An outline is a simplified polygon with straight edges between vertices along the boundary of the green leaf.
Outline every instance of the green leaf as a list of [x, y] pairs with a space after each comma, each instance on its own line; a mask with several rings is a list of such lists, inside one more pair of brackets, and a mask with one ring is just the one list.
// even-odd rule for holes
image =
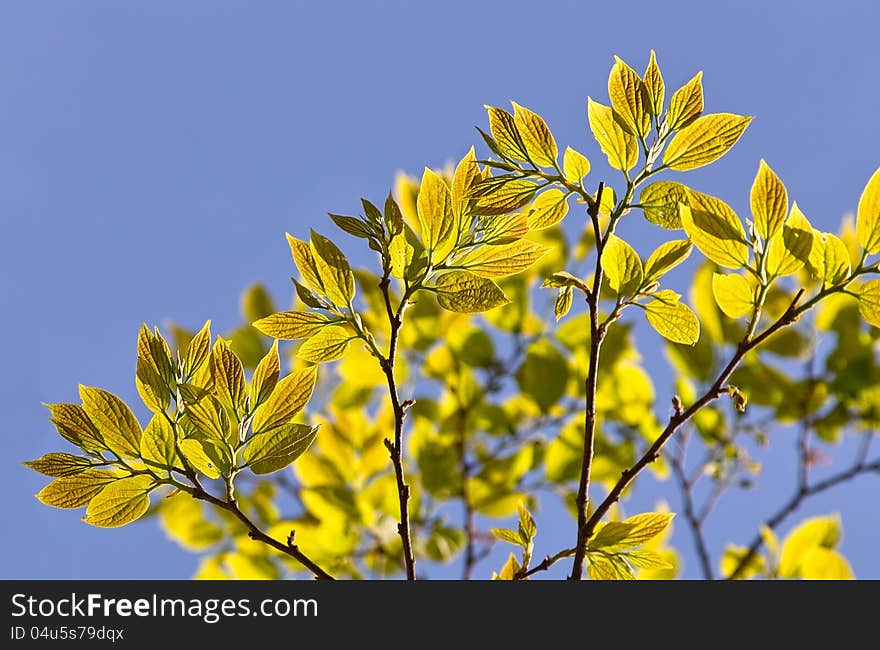
[[692, 243], [688, 240], [674, 240], [660, 245], [650, 256], [645, 265], [645, 282], [657, 280], [670, 270], [685, 261], [688, 257], [692, 249]]
[[59, 434], [65, 439], [77, 446], [89, 451], [102, 451], [107, 449], [97, 428], [80, 405], [61, 403], [44, 405], [50, 412], [50, 420], [54, 425]]
[[472, 146], [458, 164], [453, 175], [451, 193], [451, 197], [453, 212], [459, 225], [459, 237], [464, 234], [465, 224], [471, 223], [465, 218], [472, 214], [471, 204], [472, 200], [471, 190], [481, 178], [480, 166], [476, 163], [474, 148]]
[[518, 546], [523, 546], [523, 542], [518, 532], [513, 530], [500, 528], [491, 528], [491, 531], [494, 536], [500, 540]]
[[136, 369], [136, 387], [145, 405], [154, 412], [164, 412], [170, 404], [171, 392], [175, 377], [170, 358], [170, 353], [164, 340], [158, 333], [154, 334], [143, 323], [139, 331], [137, 347], [138, 353]]
[[520, 240], [508, 245], [478, 247], [454, 262], [455, 266], [464, 268], [478, 275], [485, 277], [502, 277], [512, 275], [523, 271], [531, 266], [551, 249], [530, 240]]
[[[298, 239], [286, 232], [286, 236], [296, 265], [300, 273], [302, 280], [302, 284], [307, 288], [320, 294], [325, 294], [325, 289], [317, 268], [311, 247], [307, 242]], [[303, 300], [307, 305], [313, 306], [304, 299]], [[299, 292], [302, 299], [302, 294]]]
[[808, 580], [851, 580], [855, 579], [852, 569], [846, 559], [836, 551], [820, 547], [816, 547], [807, 551], [801, 562], [801, 577]]
[[109, 528], [122, 526], [137, 520], [147, 512], [150, 503], [149, 492], [157, 486], [153, 479], [146, 475], [138, 475], [116, 481], [108, 485], [96, 496], [89, 503], [84, 521], [92, 526]]
[[669, 108], [667, 112], [666, 122], [670, 132], [686, 127], [699, 117], [702, 112], [704, 106], [702, 84], [701, 85], [702, 71], [700, 71], [688, 82], [674, 93], [670, 100]]
[[554, 188], [543, 192], [536, 197], [527, 215], [529, 229], [538, 230], [556, 225], [567, 215], [569, 208], [567, 200], [568, 196], [558, 189]]
[[597, 553], [587, 553], [588, 562], [587, 571], [588, 575], [591, 580], [631, 580], [635, 579], [629, 566], [623, 558], [616, 556], [609, 556]]
[[176, 450], [176, 437], [173, 429], [165, 414], [155, 414], [145, 428], [140, 444], [140, 457], [149, 465], [153, 464], [163, 468], [169, 468], [173, 466], [177, 457]]
[[313, 291], [302, 284], [294, 278], [291, 279], [295, 287], [296, 293], [299, 299], [306, 305], [313, 308], [323, 308], [324, 306], [318, 296]]
[[273, 301], [266, 287], [258, 282], [252, 284], [243, 291], [240, 298], [241, 312], [247, 322], [252, 322], [268, 315], [276, 311]]
[[638, 160], [638, 144], [635, 137], [624, 131], [614, 118], [612, 109], [588, 98], [588, 118], [591, 130], [600, 147], [607, 157], [610, 165], [614, 168], [624, 172], [633, 168]]
[[800, 573], [803, 561], [807, 553], [814, 548], [834, 549], [841, 538], [841, 531], [840, 520], [838, 516], [828, 516], [826, 517], [815, 517], [807, 519], [787, 536], [782, 546], [779, 570], [780, 576], [784, 578], [797, 577]]
[[576, 185], [580, 183], [585, 176], [587, 176], [591, 168], [589, 160], [582, 154], [571, 147], [567, 145], [563, 157], [563, 163], [564, 177], [568, 182]]
[[70, 476], [77, 474], [91, 467], [92, 463], [91, 459], [66, 453], [56, 452], [46, 454], [35, 460], [24, 462], [24, 465], [44, 475], [56, 478]]
[[555, 167], [558, 154], [558, 148], [555, 140], [549, 128], [542, 117], [530, 110], [517, 104], [516, 102], [512, 102], [514, 113], [514, 123], [530, 160], [538, 166], [549, 167]]
[[227, 408], [233, 411], [239, 419], [245, 414], [246, 388], [244, 370], [242, 363], [238, 357], [233, 353], [225, 339], [218, 336], [211, 355], [212, 367], [212, 376], [214, 384], [214, 391], [220, 403]]
[[331, 322], [327, 317], [320, 313], [308, 311], [285, 311], [273, 314], [254, 322], [253, 326], [263, 334], [281, 340], [288, 340], [307, 339]]
[[750, 196], [751, 208], [758, 234], [766, 241], [783, 225], [788, 214], [788, 196], [785, 186], [772, 169], [761, 159], [759, 169], [752, 186]]
[[534, 539], [537, 533], [537, 527], [533, 517], [522, 502], [518, 506], [518, 528], [519, 536], [524, 546], [528, 546], [530, 542]]
[[880, 168], [878, 168], [870, 178], [861, 196], [858, 204], [856, 222], [857, 239], [862, 248], [869, 254], [880, 252]]
[[346, 353], [349, 342], [356, 338], [347, 328], [334, 325], [326, 327], [303, 343], [297, 351], [297, 357], [313, 363], [321, 363], [334, 361], [342, 357]]
[[270, 349], [256, 367], [253, 374], [251, 386], [250, 405], [251, 410], [263, 403], [269, 396], [275, 388], [279, 378], [280, 370], [280, 360], [278, 352], [278, 343], [275, 339]]
[[652, 183], [644, 188], [640, 194], [639, 203], [647, 220], [666, 229], [681, 229], [682, 225], [679, 209], [680, 204], [688, 204], [690, 190], [685, 186], [679, 183], [668, 181], [660, 181]]
[[424, 271], [428, 261], [426, 252], [422, 243], [409, 225], [404, 223], [403, 231], [394, 236], [389, 245], [389, 253], [391, 260], [391, 271], [393, 276], [400, 279], [406, 278], [412, 280], [416, 279]]
[[121, 399], [109, 392], [101, 389], [80, 385], [79, 393], [83, 403], [83, 409], [100, 433], [101, 438], [110, 449], [123, 456], [130, 458], [138, 458], [141, 433], [140, 425], [131, 410]]
[[422, 238], [431, 260], [435, 264], [442, 263], [449, 255], [457, 245], [458, 233], [458, 224], [453, 211], [451, 193], [445, 181], [432, 170], [425, 168], [417, 199], [417, 209]]
[[737, 274], [726, 275], [714, 273], [712, 280], [712, 288], [716, 303], [728, 317], [736, 319], [751, 313], [754, 307], [754, 300], [753, 289], [746, 278]]
[[662, 533], [668, 526], [675, 515], [671, 513], [652, 512], [640, 514], [618, 522], [609, 522], [604, 525], [589, 542], [588, 547], [592, 550], [601, 549], [606, 552], [616, 551], [630, 548], [639, 547]]
[[529, 162], [528, 154], [525, 145], [516, 125], [514, 116], [502, 109], [486, 105], [489, 119], [490, 129], [499, 154], [507, 158], [520, 162]]
[[44, 487], [35, 497], [43, 503], [52, 507], [69, 509], [82, 507], [86, 505], [108, 484], [119, 479], [118, 472], [107, 470], [89, 469], [74, 475], [57, 478]]
[[345, 232], [357, 238], [370, 239], [375, 237], [375, 234], [368, 223], [361, 219], [349, 216], [328, 213], [328, 215], [339, 228]]
[[550, 341], [540, 340], [528, 346], [524, 361], [517, 371], [516, 378], [520, 391], [530, 398], [540, 407], [542, 411], [546, 412], [563, 397], [568, 383], [569, 373], [568, 363], [563, 355]]
[[184, 374], [187, 379], [191, 378], [202, 366], [210, 354], [212, 337], [210, 327], [212, 323], [209, 319], [193, 337], [188, 344], [184, 360]]
[[651, 550], [643, 550], [629, 551], [623, 555], [628, 563], [638, 568], [645, 569], [667, 569], [674, 568], [672, 564], [663, 558], [663, 556], [656, 552]]
[[512, 581], [520, 571], [521, 569], [520, 565], [515, 556], [511, 552], [505, 564], [502, 568], [500, 574], [493, 574], [493, 579]]
[[472, 188], [472, 194], [477, 198], [475, 212], [481, 215], [493, 215], [504, 214], [518, 209], [530, 202], [539, 188], [538, 184], [526, 179], [516, 178], [510, 175], [490, 177], [481, 181]]
[[454, 271], [440, 276], [436, 281], [434, 289], [439, 305], [448, 311], [470, 313], [486, 311], [509, 302], [501, 289], [490, 279], [481, 277], [467, 271]]
[[677, 133], [670, 142], [664, 154], [664, 164], [673, 170], [684, 171], [699, 168], [715, 161], [730, 150], [746, 129], [752, 118], [728, 113], [720, 113], [700, 117], [687, 127]]
[[[727, 577], [731, 576], [746, 555], [747, 551], [745, 547], [730, 544], [726, 548], [722, 557], [720, 565], [720, 571], [723, 576]], [[754, 555], [748, 562], [739, 576], [740, 580], [762, 574], [765, 570], [765, 565], [764, 558], [760, 555]]]
[[225, 408], [212, 394], [205, 394], [196, 401], [186, 401], [186, 408], [180, 421], [188, 433], [194, 431], [198, 433], [199, 437], [206, 436], [217, 442], [225, 442], [230, 435], [230, 421]]
[[317, 366], [311, 366], [294, 371], [279, 381], [275, 389], [264, 403], [255, 410], [251, 426], [255, 433], [262, 433], [287, 424], [303, 409], [310, 399], [315, 387], [317, 379]]
[[324, 288], [324, 294], [335, 304], [339, 306], [346, 306], [355, 296], [355, 284], [354, 277], [347, 259], [333, 242], [313, 230], [311, 230], [311, 251], [315, 266]]
[[749, 249], [742, 223], [732, 209], [719, 199], [705, 195], [692, 192], [690, 198], [691, 206], [680, 204], [680, 213], [683, 227], [693, 243], [708, 259], [726, 268], [739, 269], [748, 263]]
[[857, 289], [859, 311], [863, 319], [872, 326], [880, 328], [880, 279], [875, 279], [864, 283]]
[[[837, 284], [850, 276], [851, 272], [851, 264], [848, 250], [842, 240], [833, 234], [814, 231], [814, 244], [819, 241], [821, 254], [821, 263], [818, 268], [814, 267], [818, 276], [824, 281], [831, 284]], [[810, 261], [812, 266], [814, 261], [811, 253]]]
[[256, 474], [269, 474], [280, 470], [286, 467], [304, 453], [316, 438], [318, 427], [311, 427], [301, 424], [288, 424], [254, 435], [248, 442], [243, 455], [244, 462]]
[[564, 286], [559, 288], [559, 290], [554, 309], [555, 317], [557, 322], [563, 318], [569, 312], [572, 305], [573, 298], [572, 287], [570, 286]]
[[639, 75], [619, 57], [615, 57], [615, 64], [611, 70], [608, 82], [608, 91], [612, 107], [624, 129], [634, 135], [644, 137], [650, 132], [651, 128], [650, 110], [645, 104], [647, 97], [647, 92]]
[[699, 321], [694, 313], [685, 305], [679, 301], [678, 294], [665, 290], [652, 294], [654, 298], [644, 306], [647, 320], [652, 327], [665, 338], [674, 342], [693, 346], [699, 340], [700, 328]]
[[589, 293], [589, 288], [583, 280], [567, 272], [557, 272], [546, 278], [542, 284], [543, 288], [569, 287], [578, 288], [585, 293]]
[[220, 477], [222, 472], [230, 468], [221, 447], [212, 440], [189, 438], [181, 441], [178, 446], [181, 453], [189, 464], [199, 472], [211, 479], [216, 479]]
[[662, 115], [665, 92], [665, 84], [660, 70], [657, 64], [654, 50], [651, 50], [649, 62], [643, 78], [644, 87], [647, 101], [645, 103], [646, 109], [653, 115], [659, 117]]
[[644, 273], [642, 263], [637, 253], [627, 242], [611, 233], [602, 251], [601, 266], [607, 277], [611, 286], [618, 294], [626, 296], [633, 295], [640, 287], [644, 278]]
[[501, 215], [488, 218], [484, 221], [482, 244], [495, 246], [508, 244], [521, 239], [529, 232], [529, 227], [526, 215], [521, 213], [511, 213], [513, 214]]
[[782, 227], [782, 232], [771, 237], [765, 264], [766, 270], [771, 277], [785, 276], [798, 272], [804, 265], [809, 263], [813, 245], [814, 231], [808, 220], [794, 203], [789, 217]]

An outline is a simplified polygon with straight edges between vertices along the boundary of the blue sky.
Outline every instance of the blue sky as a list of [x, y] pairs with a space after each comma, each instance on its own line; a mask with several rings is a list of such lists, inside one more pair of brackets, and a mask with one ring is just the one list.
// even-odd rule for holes
[[[0, 305], [4, 367], [0, 382], [3, 409], [1, 489], [6, 498], [0, 578], [172, 578], [190, 575], [196, 560], [170, 543], [154, 523], [106, 532], [81, 524], [78, 514], [41, 507], [32, 497], [44, 481], [17, 463], [56, 448], [57, 439], [39, 402], [75, 401], [77, 382], [107, 387], [134, 403], [134, 343], [139, 323], [174, 319], [194, 327], [210, 316], [221, 329], [238, 322], [238, 292], [258, 279], [286, 301], [292, 267], [283, 232], [304, 233], [328, 211], [356, 211], [359, 197], [383, 198], [399, 168], [418, 174], [424, 165], [441, 166], [477, 142], [473, 126], [485, 123], [484, 103], [502, 105], [513, 99], [543, 114], [560, 142], [573, 145], [591, 157], [597, 179], [606, 168], [586, 125], [585, 96], [607, 101], [607, 74], [615, 53], [642, 70], [652, 47], [671, 89], [703, 69], [707, 109], [757, 116], [735, 150], [716, 165], [688, 176], [692, 186], [724, 198], [745, 215], [749, 189], [759, 158], [766, 157], [814, 224], [829, 230], [856, 204], [860, 191], [880, 160], [876, 39], [880, 10], [874, 3], [838, 1], [831, 5], [794, 2], [639, 2], [616, 5], [581, 2], [230, 2], [34, 2], [9, 0], [0, 4], [0, 81], [3, 127], [0, 151]], [[841, 511], [845, 528], [844, 550], [860, 577], [880, 578], [875, 478], [867, 478], [813, 501], [803, 514]], [[708, 530], [716, 553], [732, 525], [740, 525], [739, 542], [750, 538], [760, 517], [789, 494], [792, 478], [791, 439], [775, 441], [766, 463], [777, 469], [760, 490], [724, 501], [720, 515], [730, 521]], [[658, 484], [643, 504], [674, 492], [672, 484]], [[696, 577], [696, 563], [684, 540], [688, 576]], [[553, 520], [544, 529], [561, 533], [572, 523]], [[638, 244], [637, 229], [624, 231]]]

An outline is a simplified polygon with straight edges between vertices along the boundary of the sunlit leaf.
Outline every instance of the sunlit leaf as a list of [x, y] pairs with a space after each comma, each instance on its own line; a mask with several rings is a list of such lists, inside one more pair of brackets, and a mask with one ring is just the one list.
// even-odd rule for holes
[[532, 111], [512, 101], [514, 112], [514, 121], [521, 140], [531, 161], [538, 166], [549, 167], [555, 166], [558, 150], [556, 142], [549, 128], [543, 118]]
[[682, 263], [688, 258], [692, 249], [692, 245], [690, 241], [686, 240], [673, 240], [660, 245], [649, 257], [645, 264], [645, 280], [650, 281], [657, 280], [670, 270]]
[[608, 162], [612, 167], [621, 171], [627, 171], [633, 168], [638, 160], [638, 144], [635, 137], [626, 132], [617, 122], [614, 118], [612, 109], [588, 98], [588, 118], [591, 130], [602, 150], [608, 158]]
[[130, 409], [121, 399], [109, 392], [101, 389], [80, 385], [79, 393], [83, 402], [82, 407], [88, 417], [100, 433], [101, 439], [110, 449], [123, 456], [130, 458], [138, 458], [141, 433], [141, 429], [139, 423]]
[[788, 213], [788, 196], [785, 186], [772, 169], [762, 159], [756, 176], [751, 189], [750, 199], [752, 214], [755, 220], [755, 226], [758, 233], [764, 240], [769, 239], [782, 225], [785, 221]]
[[713, 295], [719, 307], [728, 317], [736, 319], [751, 313], [754, 308], [754, 300], [753, 289], [746, 278], [738, 274], [732, 274], [726, 275], [715, 273], [712, 280]]
[[324, 328], [303, 343], [299, 348], [296, 353], [299, 358], [314, 363], [323, 363], [337, 360], [345, 354], [349, 343], [357, 337], [344, 327], [333, 325]]
[[278, 382], [274, 390], [265, 401], [256, 409], [251, 424], [253, 431], [260, 433], [290, 423], [295, 416], [303, 409], [310, 399], [317, 381], [317, 366], [312, 366], [295, 370]]
[[608, 83], [608, 90], [613, 110], [617, 115], [623, 127], [631, 134], [643, 137], [649, 133], [651, 128], [650, 109], [646, 105], [647, 93], [642, 80], [637, 73], [620, 58], [615, 57], [615, 63], [610, 72]]
[[679, 301], [678, 295], [670, 291], [661, 291], [653, 294], [654, 299], [648, 302], [645, 306], [646, 318], [653, 328], [665, 338], [674, 342], [693, 346], [699, 340], [700, 328], [699, 321], [691, 309]]
[[317, 434], [318, 428], [300, 424], [288, 424], [254, 435], [248, 442], [243, 455], [244, 461], [255, 474], [266, 474], [278, 471], [286, 467], [304, 453], [314, 441]]
[[611, 233], [602, 251], [601, 266], [607, 277], [612, 288], [620, 295], [633, 295], [641, 285], [644, 278], [642, 263], [637, 253], [627, 242]]
[[455, 266], [464, 268], [478, 275], [486, 277], [502, 277], [518, 273], [530, 267], [539, 259], [549, 251], [547, 247], [530, 240], [520, 240], [508, 245], [478, 247], [456, 261]]
[[440, 306], [450, 311], [470, 313], [485, 311], [509, 302], [500, 287], [491, 280], [466, 271], [454, 271], [441, 276], [437, 279], [434, 289]]
[[746, 129], [752, 118], [726, 113], [701, 116], [673, 137], [664, 154], [663, 163], [674, 170], [681, 171], [699, 168], [715, 161], [730, 150]]
[[307, 339], [331, 322], [326, 316], [318, 312], [306, 311], [285, 311], [273, 314], [254, 322], [253, 326], [263, 334], [281, 340], [288, 340]]
[[584, 177], [587, 176], [591, 168], [591, 164], [585, 156], [568, 145], [565, 150], [563, 157], [563, 167], [565, 178], [569, 183], [575, 184], [579, 184]]
[[858, 205], [856, 223], [856, 231], [859, 244], [869, 254], [880, 252], [880, 168], [872, 175], [862, 193]]
[[150, 505], [149, 494], [156, 485], [153, 479], [145, 474], [119, 480], [109, 484], [89, 502], [84, 521], [92, 526], [109, 528], [123, 526], [136, 520], [145, 514]]
[[701, 115], [704, 106], [702, 85], [701, 80], [703, 72], [698, 72], [692, 79], [674, 93], [670, 99], [666, 120], [667, 125], [670, 131], [674, 131], [686, 127]]

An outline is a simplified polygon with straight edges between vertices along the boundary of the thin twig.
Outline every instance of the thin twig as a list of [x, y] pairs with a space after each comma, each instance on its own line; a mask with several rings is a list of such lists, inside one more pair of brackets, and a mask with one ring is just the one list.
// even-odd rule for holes
[[708, 546], [703, 533], [702, 522], [696, 511], [692, 489], [694, 485], [688, 480], [684, 466], [685, 460], [686, 438], [682, 436], [683, 440], [678, 454], [668, 454], [670, 465], [678, 483], [682, 499], [684, 515], [690, 529], [700, 564], [701, 569], [704, 579], [713, 580], [713, 573]]

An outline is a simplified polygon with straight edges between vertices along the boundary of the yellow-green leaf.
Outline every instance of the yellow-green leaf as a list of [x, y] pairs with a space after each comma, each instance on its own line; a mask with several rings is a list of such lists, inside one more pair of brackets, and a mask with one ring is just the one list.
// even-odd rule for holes
[[92, 466], [92, 460], [86, 457], [77, 456], [67, 453], [57, 452], [53, 452], [44, 455], [35, 460], [24, 462], [24, 465], [44, 475], [56, 478], [70, 476], [80, 473]]
[[566, 195], [561, 190], [554, 188], [543, 192], [536, 197], [527, 216], [529, 229], [538, 230], [556, 225], [565, 217], [569, 209]]
[[591, 165], [588, 159], [582, 154], [571, 147], [567, 145], [563, 157], [563, 167], [565, 179], [570, 183], [577, 185], [590, 171]]
[[475, 212], [481, 215], [493, 215], [504, 214], [518, 209], [530, 202], [540, 186], [528, 179], [514, 178], [506, 175], [484, 179], [471, 190], [477, 198]]
[[139, 331], [137, 347], [138, 352], [136, 368], [136, 388], [146, 406], [154, 412], [161, 412], [166, 410], [170, 404], [171, 394], [171, 388], [174, 382], [174, 373], [172, 369], [169, 351], [165, 342], [158, 333], [154, 334], [143, 323]]
[[221, 541], [224, 536], [224, 531], [214, 522], [206, 518], [202, 503], [186, 494], [182, 493], [176, 497], [163, 499], [159, 511], [160, 522], [167, 535], [187, 550], [194, 552], [203, 550]]
[[639, 514], [621, 521], [608, 522], [598, 530], [594, 537], [588, 542], [588, 548], [592, 550], [601, 549], [606, 552], [614, 552], [630, 548], [639, 547], [659, 535], [666, 529], [673, 518], [675, 513], [654, 512]]
[[58, 508], [70, 509], [85, 506], [108, 484], [120, 478], [116, 471], [89, 469], [74, 475], [57, 478], [44, 487], [35, 497], [46, 505]]
[[847, 560], [840, 554], [833, 550], [821, 547], [814, 547], [806, 552], [801, 562], [801, 578], [808, 580], [853, 580], [855, 576]]
[[662, 114], [665, 91], [665, 84], [660, 70], [656, 61], [656, 56], [654, 50], [651, 50], [649, 62], [644, 75], [643, 80], [645, 91], [647, 96], [646, 107], [651, 114], [658, 117]]
[[661, 181], [652, 183], [644, 188], [640, 194], [639, 203], [647, 220], [666, 229], [682, 229], [679, 207], [681, 203], [688, 204], [690, 190], [684, 185], [670, 181]]
[[644, 137], [650, 132], [651, 122], [649, 109], [645, 104], [647, 94], [642, 80], [634, 70], [618, 57], [615, 57], [615, 63], [610, 72], [608, 83], [608, 91], [613, 109], [619, 118], [624, 128], [631, 134]]
[[529, 231], [528, 219], [525, 214], [519, 213], [513, 213], [511, 214], [494, 216], [486, 219], [483, 228], [483, 238], [480, 243], [495, 246], [509, 244], [523, 238]]
[[591, 130], [600, 147], [608, 158], [609, 163], [612, 167], [621, 171], [627, 171], [633, 168], [638, 160], [638, 144], [636, 138], [625, 131], [614, 118], [611, 108], [588, 98], [588, 118]]
[[79, 393], [83, 403], [82, 408], [100, 433], [101, 438], [110, 449], [123, 456], [130, 458], [138, 458], [141, 433], [141, 429], [139, 423], [130, 409], [121, 399], [109, 392], [101, 389], [80, 385]]
[[280, 360], [278, 352], [278, 341], [275, 340], [267, 353], [255, 368], [252, 378], [250, 408], [253, 409], [264, 402], [273, 391], [278, 381], [280, 372]]
[[246, 388], [244, 370], [241, 360], [233, 353], [228, 344], [223, 338], [218, 336], [211, 355], [212, 371], [215, 393], [221, 404], [232, 411], [240, 418], [244, 415], [245, 410]]
[[465, 268], [473, 273], [486, 277], [502, 277], [518, 273], [528, 268], [549, 251], [549, 248], [530, 240], [520, 240], [508, 245], [477, 247], [460, 259], [455, 261], [455, 266]]
[[751, 189], [750, 198], [751, 208], [758, 234], [766, 241], [782, 226], [786, 219], [788, 212], [788, 196], [785, 186], [772, 169], [762, 159]]
[[645, 264], [645, 280], [650, 281], [657, 280], [670, 270], [685, 261], [691, 253], [692, 247], [690, 240], [685, 239], [683, 240], [673, 240], [660, 245], [650, 256]]
[[89, 451], [102, 451], [107, 449], [97, 428], [80, 405], [63, 403], [43, 404], [50, 412], [50, 420], [54, 425], [61, 436], [75, 445]]
[[860, 314], [865, 321], [872, 326], [880, 328], [880, 279], [874, 279], [865, 283], [858, 288], [858, 302]]
[[211, 322], [209, 319], [193, 337], [188, 344], [184, 360], [184, 373], [187, 378], [191, 378], [201, 367], [210, 354], [211, 344]]
[[261, 433], [280, 426], [288, 424], [305, 406], [311, 397], [317, 380], [317, 366], [311, 366], [294, 371], [279, 381], [275, 389], [265, 402], [258, 408], [254, 414], [251, 426], [256, 433]]
[[470, 206], [472, 202], [471, 189], [481, 178], [479, 166], [476, 162], [475, 150], [472, 146], [458, 164], [453, 175], [451, 196], [453, 211], [461, 229], [465, 223], [470, 223], [464, 218], [471, 214]]
[[491, 280], [466, 271], [454, 271], [443, 275], [437, 280], [434, 288], [439, 305], [448, 311], [470, 313], [486, 311], [509, 302], [500, 287]]
[[666, 121], [669, 131], [674, 131], [686, 127], [701, 115], [704, 106], [702, 84], [701, 85], [702, 71], [700, 71], [688, 82], [674, 93], [670, 99], [669, 108], [667, 112]]
[[506, 157], [519, 162], [528, 162], [528, 154], [525, 145], [516, 125], [514, 116], [502, 109], [486, 105], [489, 119], [490, 129], [500, 154]]
[[634, 580], [635, 578], [629, 566], [622, 557], [613, 555], [605, 555], [598, 553], [588, 553], [587, 558], [588, 563], [587, 570], [588, 575], [591, 580]]
[[96, 496], [89, 503], [84, 520], [88, 524], [99, 527], [118, 527], [133, 522], [145, 514], [150, 504], [149, 493], [156, 485], [151, 477], [144, 475], [138, 475], [116, 481], [108, 485]]
[[601, 266], [607, 277], [612, 289], [621, 295], [633, 295], [640, 287], [644, 278], [644, 273], [642, 263], [636, 251], [626, 242], [612, 233], [602, 251]]
[[669, 291], [660, 291], [653, 294], [654, 299], [649, 302], [644, 306], [647, 320], [652, 327], [665, 338], [676, 343], [694, 345], [699, 340], [700, 328], [699, 321], [691, 309], [679, 301], [676, 293]]
[[344, 356], [350, 341], [356, 338], [347, 328], [334, 325], [326, 327], [303, 343], [297, 351], [297, 357], [313, 363], [322, 363], [336, 360]]
[[403, 231], [394, 236], [389, 245], [389, 252], [391, 259], [391, 272], [394, 277], [399, 278], [415, 279], [423, 272], [427, 264], [427, 255], [423, 245], [416, 234], [408, 224], [404, 224]]
[[354, 276], [346, 257], [332, 241], [312, 230], [310, 247], [313, 260], [324, 289], [324, 294], [335, 304], [339, 306], [346, 306], [355, 296], [355, 285]]
[[268, 474], [285, 468], [309, 448], [316, 436], [319, 428], [300, 424], [289, 424], [261, 433], [255, 434], [248, 442], [243, 455], [244, 461], [255, 474]]
[[253, 326], [263, 334], [281, 340], [293, 340], [309, 338], [328, 324], [330, 320], [321, 313], [308, 311], [285, 311], [273, 314], [254, 322]]
[[286, 234], [293, 258], [302, 278], [302, 283], [308, 288], [320, 294], [324, 294], [325, 290], [316, 265], [309, 243], [298, 239], [287, 233]]
[[559, 288], [558, 295], [555, 304], [555, 317], [558, 322], [562, 318], [569, 312], [572, 305], [573, 297], [572, 286], [564, 286]]
[[813, 248], [814, 230], [805, 216], [794, 202], [789, 217], [784, 224], [781, 231], [772, 236], [767, 252], [767, 258], [765, 263], [768, 274], [772, 277], [791, 275], [801, 269], [804, 265], [809, 263], [811, 252]]
[[814, 231], [814, 240], [819, 239], [822, 243], [822, 263], [820, 276], [826, 283], [836, 284], [849, 277], [851, 270], [850, 259], [848, 249], [842, 240], [833, 234]]
[[712, 288], [716, 303], [727, 316], [734, 319], [744, 316], [752, 312], [754, 305], [754, 299], [753, 290], [747, 279], [738, 274], [725, 275], [714, 273], [712, 280]]
[[149, 465], [156, 465], [163, 468], [168, 468], [174, 465], [176, 457], [176, 438], [174, 430], [165, 414], [155, 414], [145, 428], [140, 445], [140, 457]]
[[859, 200], [857, 212], [856, 227], [858, 242], [865, 251], [870, 254], [880, 252], [880, 168], [878, 168], [870, 178]]
[[695, 246], [708, 258], [718, 264], [727, 268], [738, 269], [748, 263], [749, 250], [741, 221], [728, 205], [716, 198], [691, 192], [690, 197], [691, 207], [680, 203], [680, 215], [684, 229]]
[[227, 465], [225, 455], [213, 440], [189, 438], [181, 441], [178, 446], [181, 453], [189, 464], [199, 472], [212, 479], [220, 478], [222, 469]]
[[779, 570], [782, 578], [797, 577], [800, 573], [804, 558], [809, 551], [815, 548], [834, 549], [841, 537], [840, 517], [836, 516], [815, 517], [807, 519], [787, 536], [782, 547]]
[[548, 126], [541, 116], [524, 107], [512, 102], [514, 113], [514, 123], [530, 160], [538, 166], [549, 167], [555, 167], [558, 150], [556, 142]]
[[437, 174], [429, 168], [425, 168], [417, 200], [417, 209], [422, 239], [433, 263], [438, 264], [445, 260], [456, 246], [459, 232], [452, 205], [452, 195], [445, 181]]
[[664, 164], [677, 171], [696, 169], [715, 161], [730, 150], [746, 129], [752, 118], [728, 113], [718, 113], [700, 117], [687, 127], [678, 132], [670, 142], [664, 154]]

